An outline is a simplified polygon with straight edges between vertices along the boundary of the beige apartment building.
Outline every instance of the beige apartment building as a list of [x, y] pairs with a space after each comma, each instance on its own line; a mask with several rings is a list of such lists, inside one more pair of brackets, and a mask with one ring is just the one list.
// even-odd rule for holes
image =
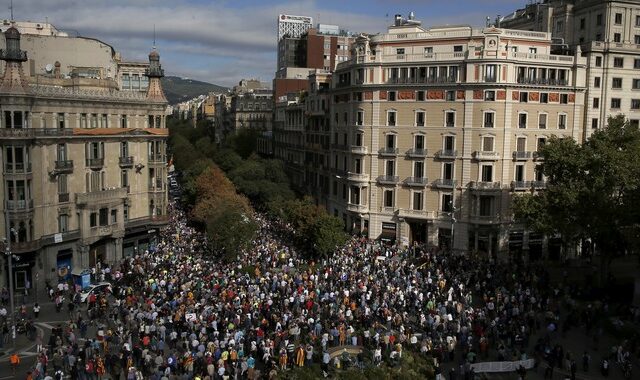
[[332, 79], [330, 115], [331, 150], [324, 163], [331, 170], [328, 211], [344, 219], [351, 230], [366, 232], [370, 237], [394, 240], [405, 245], [420, 241], [435, 246], [448, 246], [460, 251], [477, 251], [494, 255], [525, 251], [534, 257], [546, 249], [547, 238], [530, 233], [513, 222], [509, 203], [514, 193], [545, 188], [545, 179], [535, 168], [544, 158], [536, 152], [552, 136], [569, 136], [581, 142], [587, 133], [584, 120], [588, 60], [578, 50], [572, 55], [553, 55], [551, 33], [503, 29], [494, 27], [479, 29], [463, 26], [426, 29], [412, 17], [406, 20], [396, 15], [396, 23], [384, 34], [359, 37], [353, 46], [354, 58], [338, 65]]
[[[122, 87], [118, 70], [119, 56], [107, 44], [88, 43], [86, 39], [57, 36], [49, 37], [57, 40], [46, 46], [64, 46], [69, 50], [76, 42], [76, 54], [83, 62], [78, 66], [66, 50], [38, 51], [38, 55], [59, 63], [51, 68], [41, 64], [44, 60], [30, 61], [32, 50], [21, 50], [21, 41], [30, 40], [27, 44], [37, 50], [36, 38], [39, 42], [47, 36], [21, 35], [17, 29], [9, 28], [4, 33], [5, 44], [0, 52], [0, 57], [4, 62], [0, 84], [0, 139], [3, 185], [0, 189], [1, 207], [4, 217], [0, 223], [15, 257], [13, 264], [16, 289], [44, 285], [45, 279], [54, 283], [70, 274], [94, 267], [97, 262], [113, 262], [140, 249], [148, 249], [158, 228], [167, 223], [166, 162], [166, 141], [168, 133], [165, 122], [166, 101], [160, 82], [163, 72], [156, 49], [149, 54], [149, 64], [128, 64], [138, 72], [144, 67], [146, 86], [145, 92]], [[7, 260], [3, 257], [2, 283], [7, 284]], [[79, 66], [93, 75], [77, 75]]]
[[638, 124], [640, 117], [640, 0], [549, 0], [532, 3], [499, 20], [502, 27], [551, 33], [553, 40], [553, 49], [571, 54], [579, 50], [587, 60], [587, 94], [585, 98], [585, 115], [584, 119], [586, 138], [597, 128], [603, 127], [608, 117], [623, 113], [633, 124]]

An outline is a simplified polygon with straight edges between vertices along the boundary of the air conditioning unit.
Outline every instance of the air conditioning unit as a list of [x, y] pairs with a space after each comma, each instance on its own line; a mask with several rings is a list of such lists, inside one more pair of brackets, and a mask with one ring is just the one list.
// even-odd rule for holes
[[36, 24], [36, 29], [41, 30], [43, 29], [43, 26], [40, 24]]

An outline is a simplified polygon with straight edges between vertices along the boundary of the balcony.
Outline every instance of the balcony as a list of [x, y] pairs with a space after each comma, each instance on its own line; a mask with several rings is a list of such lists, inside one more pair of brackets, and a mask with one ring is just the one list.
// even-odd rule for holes
[[500, 223], [500, 217], [497, 215], [471, 215], [470, 218], [470, 222], [474, 224], [482, 224], [489, 225], [497, 223]]
[[427, 156], [427, 150], [425, 149], [419, 149], [411, 148], [413, 149], [409, 149], [406, 153], [407, 156], [413, 158], [423, 158]]
[[439, 188], [447, 188], [449, 189], [454, 188], [455, 184], [455, 180], [453, 179], [438, 179], [433, 182], [432, 187]]
[[334, 150], [337, 150], [344, 151], [348, 150], [348, 146], [347, 145], [337, 144], [331, 144], [331, 148]]
[[531, 181], [533, 182], [531, 184], [533, 188], [538, 189], [542, 189], [546, 188], [546, 181]]
[[69, 128], [62, 129], [52, 128], [0, 128], [0, 137], [5, 138], [16, 138], [20, 139], [29, 138], [44, 137], [48, 137], [73, 136], [73, 129]]
[[358, 213], [364, 213], [368, 212], [368, 206], [366, 205], [360, 205], [356, 204], [348, 203], [346, 207], [347, 211]]
[[475, 151], [473, 154], [474, 159], [475, 159], [479, 161], [495, 161], [499, 159], [501, 155], [497, 152], [493, 151]]
[[5, 173], [10, 174], [24, 174], [31, 173], [32, 169], [31, 167], [31, 163], [17, 162], [13, 163], [5, 163]]
[[104, 158], [89, 158], [87, 159], [86, 160], [86, 166], [91, 169], [102, 169], [104, 166]]
[[476, 181], [472, 181], [469, 186], [471, 190], [476, 190], [493, 191], [500, 190], [501, 186], [500, 182], [494, 182]]
[[125, 228], [130, 229], [130, 228], [143, 227], [147, 229], [151, 227], [161, 226], [166, 224], [170, 221], [168, 215], [157, 215], [159, 216], [143, 217], [139, 218], [129, 219], [125, 221]]
[[542, 152], [541, 152], [535, 151], [537, 152], [533, 152], [533, 159], [536, 160], [544, 160], [544, 156]]
[[356, 154], [362, 155], [367, 154], [367, 147], [365, 146], [351, 146], [350, 149], [351, 153]]
[[11, 245], [11, 251], [15, 254], [31, 252], [35, 251], [40, 248], [40, 240], [39, 239], [35, 240], [26, 242], [12, 242]]
[[394, 185], [398, 183], [399, 181], [399, 177], [397, 176], [382, 175], [382, 176], [377, 177], [377, 182], [380, 184], [389, 184]]
[[517, 161], [525, 161], [532, 158], [532, 152], [526, 151], [514, 151], [513, 154], [513, 159]]
[[129, 168], [133, 167], [134, 160], [133, 156], [121, 156], [123, 157], [119, 157], [119, 166], [122, 168]]
[[[385, 82], [388, 84], [450, 84], [457, 83], [457, 76], [443, 76], [441, 77], [402, 77], [390, 78]], [[398, 58], [398, 60], [404, 60], [405, 55], [402, 55], [403, 58]], [[400, 55], [396, 57], [401, 57]]]
[[511, 184], [511, 190], [514, 191], [523, 191], [530, 190], [532, 186], [532, 185], [531, 181], [512, 181]]
[[407, 186], [414, 187], [424, 187], [428, 184], [428, 179], [424, 177], [409, 177], [404, 180], [404, 182]]
[[81, 205], [97, 205], [102, 204], [113, 201], [117, 201], [121, 199], [125, 199], [127, 196], [127, 189], [123, 187], [121, 188], [116, 188], [99, 191], [84, 193], [80, 193], [76, 194], [76, 204]]
[[55, 162], [55, 171], [58, 173], [69, 173], [73, 172], [74, 167], [74, 163], [73, 160], [58, 160], [56, 161]]
[[565, 79], [545, 78], [539, 78], [517, 77], [517, 84], [534, 85], [538, 85], [561, 86], [569, 86], [569, 81]]
[[431, 220], [435, 219], [435, 212], [431, 211], [422, 210], [406, 209], [399, 209], [398, 212], [398, 216], [405, 218], [416, 219], [426, 219]]
[[457, 155], [457, 150], [447, 149], [443, 149], [439, 151], [438, 151], [435, 156], [440, 159], [456, 159]]
[[58, 202], [61, 203], [65, 203], [70, 201], [70, 194], [68, 193], [58, 193]]
[[13, 212], [21, 212], [33, 210], [34, 204], [33, 200], [29, 200], [6, 200], [5, 203], [5, 210], [7, 210]]
[[166, 163], [163, 155], [161, 154], [149, 154], [148, 159], [148, 163], [151, 164], [164, 164]]
[[397, 148], [390, 147], [387, 147], [379, 149], [378, 154], [382, 156], [397, 156], [399, 151], [399, 149]]

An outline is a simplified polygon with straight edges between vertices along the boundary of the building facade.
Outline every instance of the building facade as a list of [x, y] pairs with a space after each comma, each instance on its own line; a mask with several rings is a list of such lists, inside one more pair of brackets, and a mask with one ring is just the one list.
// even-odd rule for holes
[[[145, 79], [148, 84], [144, 92], [121, 88], [118, 78], [118, 62], [115, 51], [100, 76], [73, 76], [75, 65], [71, 57], [56, 57], [53, 52], [40, 52], [65, 65], [55, 65], [56, 72], [24, 70], [32, 51], [21, 50], [21, 36], [16, 28], [8, 28], [4, 34], [7, 43], [0, 52], [0, 57], [4, 62], [0, 88], [0, 138], [3, 184], [1, 188], [3, 219], [1, 223], [9, 244], [4, 244], [18, 259], [13, 262], [15, 286], [18, 290], [64, 279], [77, 272], [95, 267], [98, 262], [111, 263], [138, 250], [148, 249], [158, 228], [167, 224], [166, 148], [167, 131], [165, 120], [166, 99], [159, 81], [163, 74], [157, 51], [152, 50], [145, 68]], [[91, 55], [91, 48], [87, 48], [85, 39], [77, 39], [79, 43], [87, 57]], [[7, 262], [5, 256], [2, 273], [3, 283], [7, 282]], [[96, 44], [95, 56], [101, 56], [104, 48]], [[56, 43], [72, 46], [75, 38], [66, 38], [70, 41]]]
[[638, 124], [640, 117], [640, 0], [549, 0], [528, 5], [499, 20], [501, 26], [508, 28], [547, 32], [553, 36], [554, 50], [565, 51], [571, 54], [579, 51], [587, 60], [587, 85], [588, 89], [584, 104], [585, 110], [584, 124], [587, 138], [593, 131], [604, 126], [608, 117], [623, 113], [633, 124]]
[[544, 188], [545, 180], [536, 167], [543, 158], [536, 151], [552, 136], [569, 136], [581, 142], [585, 137], [584, 109], [588, 60], [578, 52], [573, 55], [553, 55], [551, 34], [496, 28], [447, 27], [427, 29], [411, 18], [404, 20], [397, 18], [386, 34], [359, 37], [353, 46], [354, 58], [339, 65], [332, 76], [330, 114], [330, 190], [328, 211], [344, 220], [349, 229], [367, 233], [370, 237], [394, 240], [404, 245], [419, 241], [434, 246], [447, 246], [460, 251], [477, 251], [492, 255], [526, 249], [533, 255], [539, 255], [547, 241], [513, 224], [510, 207], [511, 194]]

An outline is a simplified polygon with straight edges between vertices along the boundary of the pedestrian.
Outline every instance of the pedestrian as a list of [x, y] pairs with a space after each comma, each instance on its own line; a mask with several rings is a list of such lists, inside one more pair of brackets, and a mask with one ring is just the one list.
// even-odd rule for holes
[[11, 354], [10, 359], [10, 365], [12, 373], [15, 377], [17, 367], [20, 365], [21, 360], [18, 354], [14, 352], [14, 353]]
[[40, 305], [36, 302], [33, 307], [34, 319], [38, 319], [40, 311]]

